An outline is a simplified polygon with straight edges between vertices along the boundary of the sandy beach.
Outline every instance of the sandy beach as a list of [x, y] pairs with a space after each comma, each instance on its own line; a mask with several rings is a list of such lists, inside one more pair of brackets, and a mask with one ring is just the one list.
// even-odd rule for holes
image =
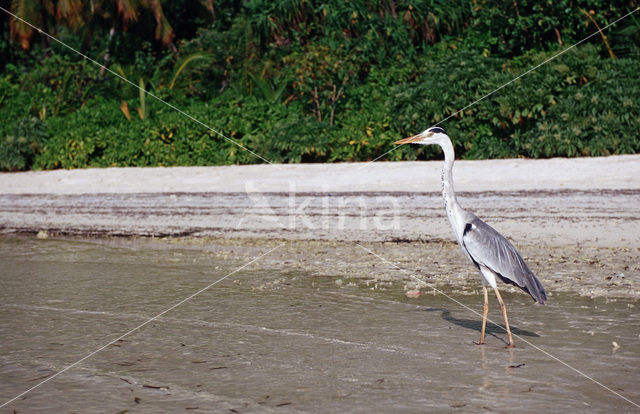
[[[420, 272], [435, 282], [471, 289], [479, 288], [473, 268], [462, 258], [445, 216], [440, 193], [440, 161], [422, 162], [228, 166], [217, 167], [127, 168], [44, 171], [0, 174], [0, 230], [5, 234], [39, 235], [43, 237], [142, 237], [161, 238], [191, 246], [216, 246], [221, 251], [233, 250], [235, 256], [252, 255], [254, 246], [270, 245], [275, 240], [290, 240], [289, 253], [300, 258], [296, 266], [321, 268], [324, 273], [339, 276], [346, 271], [357, 277], [383, 280], [407, 277], [379, 264], [373, 277], [370, 272], [379, 260], [355, 246], [358, 242], [384, 254], [386, 259]], [[640, 297], [640, 217], [640, 156], [634, 155], [591, 158], [534, 160], [518, 159], [455, 162], [454, 176], [459, 202], [507, 236], [533, 264], [543, 283], [559, 291], [578, 291], [581, 295]], [[302, 256], [315, 257], [305, 262]]]
[[[152, 193], [175, 192], [193, 193], [212, 192], [342, 192], [425, 192], [440, 191], [440, 172], [443, 161], [411, 162], [338, 163], [334, 164], [287, 164], [205, 167], [139, 168], [120, 168], [38, 171], [11, 173], [0, 173], [0, 194], [47, 194]], [[581, 190], [614, 189], [640, 190], [640, 155], [622, 155], [618, 156], [584, 158], [520, 159], [480, 160], [476, 161], [460, 160], [455, 162], [454, 177], [456, 190], [464, 192], [495, 191], [546, 191], [566, 189]]]
[[[481, 330], [482, 294], [479, 276], [457, 245], [444, 212], [439, 181], [441, 162], [308, 165], [268, 165], [197, 168], [101, 169], [0, 174], [0, 307], [4, 316], [1, 323], [0, 396], [17, 412], [103, 412], [106, 406], [117, 412], [292, 412], [409, 412], [434, 411], [487, 412], [551, 412], [561, 407], [571, 412], [626, 412], [639, 401], [637, 372], [639, 349], [637, 306], [640, 295], [640, 155], [582, 159], [461, 161], [454, 170], [459, 202], [507, 236], [517, 247], [548, 292], [545, 306], [533, 304], [528, 294], [500, 282], [517, 348], [508, 348], [495, 295], [491, 295], [486, 345], [476, 346]], [[22, 397], [35, 383], [53, 379]], [[91, 355], [68, 371], [69, 363]]]

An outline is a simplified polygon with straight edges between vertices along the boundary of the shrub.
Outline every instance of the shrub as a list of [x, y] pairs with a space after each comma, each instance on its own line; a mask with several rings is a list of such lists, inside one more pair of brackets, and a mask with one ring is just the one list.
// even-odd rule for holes
[[[566, 44], [595, 31], [594, 21], [603, 26], [638, 1], [564, 0], [555, 2], [503, 1], [423, 2], [301, 1], [279, 2], [254, 1], [217, 3], [213, 24], [187, 30], [196, 36], [176, 42], [177, 51], [160, 50], [142, 38], [131, 44], [117, 43], [134, 34], [116, 36], [110, 68], [218, 131], [224, 138], [100, 69], [55, 46], [51, 50], [34, 47], [33, 54], [5, 65], [0, 80], [0, 158], [2, 169], [241, 164], [264, 162], [236, 143], [273, 162], [361, 161], [375, 159], [393, 148], [393, 141], [441, 122], [453, 139], [457, 153], [464, 158], [533, 157], [600, 155], [640, 151], [640, 93], [637, 76], [640, 25], [632, 17], [610, 33], [608, 45], [599, 36], [485, 98], [484, 96], [559, 51], [559, 38]], [[384, 157], [391, 160], [440, 158], [437, 148], [403, 146]], [[96, 44], [89, 56], [104, 57], [107, 37]], [[187, 15], [187, 2], [178, 2], [173, 8]], [[65, 32], [72, 44], [81, 44], [81, 39], [71, 32]], [[6, 55], [7, 44], [0, 43], [0, 54]], [[136, 53], [124, 53], [126, 48], [135, 46]], [[610, 60], [609, 50], [619, 56]]]
[[0, 170], [5, 171], [15, 171], [31, 169], [34, 158], [40, 153], [47, 137], [46, 125], [40, 119], [33, 117], [25, 117], [16, 122], [10, 134], [4, 136], [0, 145]]
[[[638, 63], [632, 59], [601, 59], [597, 48], [588, 46], [569, 52], [456, 115], [442, 125], [452, 135], [457, 153], [466, 158], [497, 158], [522, 156], [537, 157], [604, 155], [614, 153], [637, 152], [639, 148], [640, 114], [640, 89], [623, 86], [634, 84]], [[397, 115], [394, 126], [405, 134], [414, 133], [440, 121], [487, 93], [504, 84], [533, 65], [550, 57], [551, 53], [543, 52], [530, 55], [503, 67], [498, 59], [465, 53], [458, 53], [442, 60], [423, 62], [424, 71], [415, 82], [395, 87], [389, 105]], [[429, 159], [433, 153], [421, 148], [416, 153]]]

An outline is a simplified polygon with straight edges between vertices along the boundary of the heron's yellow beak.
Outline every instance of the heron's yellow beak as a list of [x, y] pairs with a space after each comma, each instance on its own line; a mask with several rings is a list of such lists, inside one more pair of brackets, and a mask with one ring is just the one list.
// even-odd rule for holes
[[394, 145], [398, 145], [411, 143], [415, 142], [420, 141], [426, 137], [422, 134], [418, 134], [418, 135], [413, 136], [399, 140], [395, 142], [394, 141]]

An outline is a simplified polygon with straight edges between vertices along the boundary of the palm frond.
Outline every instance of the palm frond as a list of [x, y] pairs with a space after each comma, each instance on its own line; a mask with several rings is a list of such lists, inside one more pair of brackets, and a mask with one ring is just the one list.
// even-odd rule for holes
[[205, 60], [213, 58], [213, 54], [198, 52], [187, 56], [180, 61], [178, 63], [172, 79], [169, 86], [169, 89], [173, 89], [176, 81], [181, 72], [192, 62], [196, 60]]

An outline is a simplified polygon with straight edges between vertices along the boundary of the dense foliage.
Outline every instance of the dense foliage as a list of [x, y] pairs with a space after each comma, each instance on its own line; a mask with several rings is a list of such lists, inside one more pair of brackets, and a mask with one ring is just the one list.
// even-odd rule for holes
[[[452, 137], [459, 155], [465, 158], [582, 156], [640, 152], [640, 11], [604, 32], [598, 30], [639, 6], [638, 1], [565, 0], [527, 1], [470, 0], [461, 2], [384, 0], [374, 1], [207, 1], [137, 2], [138, 21], [125, 18], [111, 2], [103, 0], [100, 8], [83, 8], [84, 2], [76, 2], [78, 16], [40, 11], [40, 22], [59, 38], [111, 69], [107, 71], [54, 41], [32, 33], [25, 43], [6, 14], [0, 18], [0, 170], [125, 166], [241, 164], [263, 162], [238, 144], [273, 162], [313, 162], [371, 160], [393, 148], [392, 141], [440, 122]], [[400, 148], [387, 154], [386, 159], [427, 159], [439, 156], [435, 148]], [[481, 98], [592, 33], [597, 35], [485, 98]], [[90, 37], [77, 21], [94, 21]], [[155, 96], [143, 94], [136, 86], [146, 89]], [[174, 108], [202, 122], [196, 122]]]

